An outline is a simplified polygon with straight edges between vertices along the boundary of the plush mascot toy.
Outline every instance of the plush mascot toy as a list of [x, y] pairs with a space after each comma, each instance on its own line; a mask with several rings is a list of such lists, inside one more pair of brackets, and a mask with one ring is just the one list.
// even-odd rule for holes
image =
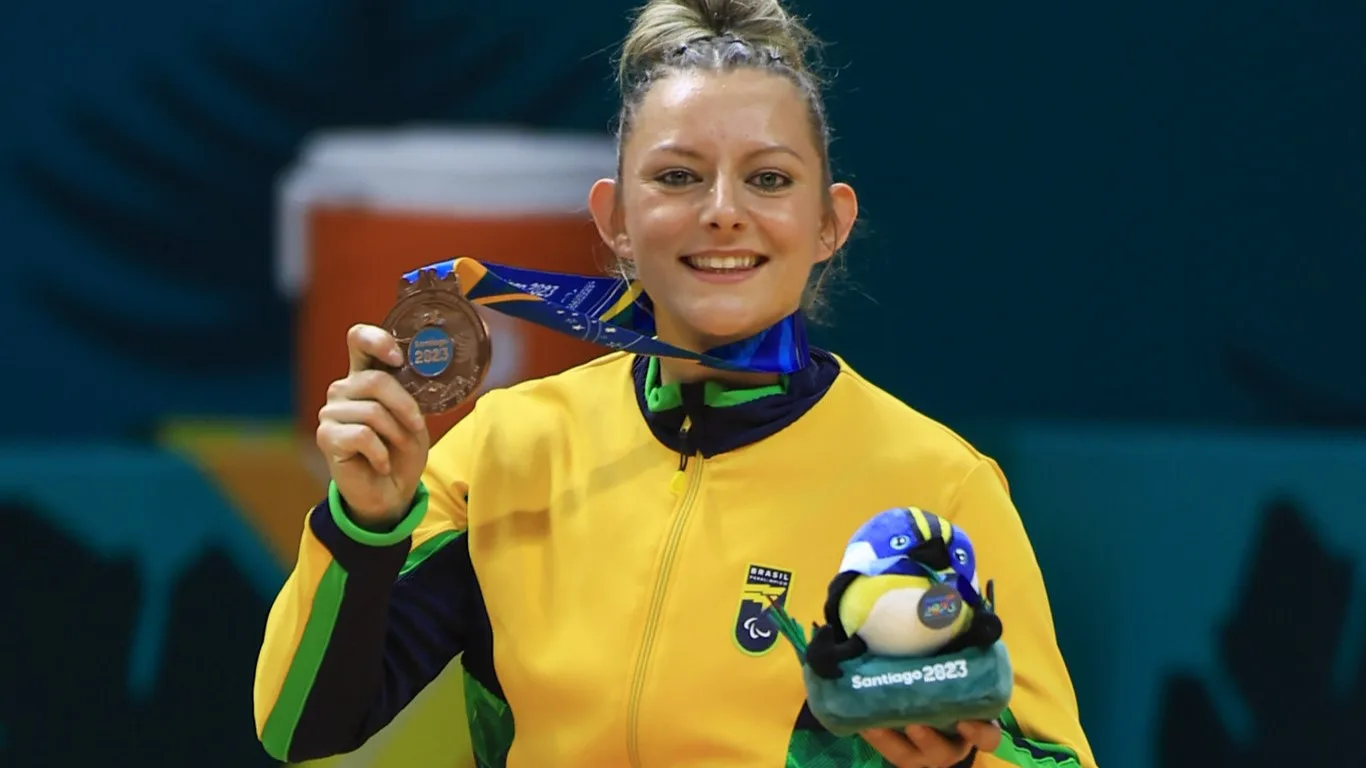
[[929, 725], [951, 734], [962, 720], [994, 720], [1006, 709], [1012, 689], [1012, 667], [1001, 639], [1003, 625], [992, 609], [992, 584], [980, 589], [972, 545], [965, 533], [933, 514], [916, 508], [896, 508], [879, 513], [857, 530], [848, 544], [840, 569], [830, 584], [824, 611], [825, 624], [816, 626], [808, 644], [802, 627], [777, 605], [771, 609], [775, 623], [798, 652], [812, 713], [832, 734], [847, 735], [872, 727], [902, 728], [912, 724]]

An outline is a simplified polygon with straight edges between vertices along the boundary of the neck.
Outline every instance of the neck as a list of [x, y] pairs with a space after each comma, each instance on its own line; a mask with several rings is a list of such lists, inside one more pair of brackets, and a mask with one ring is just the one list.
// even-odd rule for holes
[[[738, 388], [750, 388], [766, 386], [780, 382], [783, 378], [777, 373], [733, 371], [710, 368], [694, 361], [660, 357], [660, 383], [664, 385], [712, 381]], [[701, 353], [747, 338], [749, 334], [732, 337], [709, 337], [673, 320], [667, 313], [656, 309], [655, 317], [657, 337], [661, 340], [690, 351]]]
[[714, 381], [740, 388], [751, 388], [775, 384], [781, 380], [781, 376], [775, 373], [723, 371], [706, 367], [692, 361], [669, 358], [661, 358], [659, 362], [660, 368], [660, 383], [664, 385], [676, 383], [691, 383], [705, 381]]

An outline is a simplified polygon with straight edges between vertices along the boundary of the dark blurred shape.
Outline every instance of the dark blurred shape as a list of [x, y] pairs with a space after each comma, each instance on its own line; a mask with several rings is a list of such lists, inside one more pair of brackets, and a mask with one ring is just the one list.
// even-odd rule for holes
[[1259, 401], [1272, 422], [1289, 426], [1322, 429], [1366, 430], [1366, 393], [1362, 393], [1359, 400], [1352, 402], [1336, 399], [1329, 393], [1315, 391], [1312, 386], [1320, 382], [1314, 375], [1295, 375], [1295, 371], [1282, 369], [1243, 346], [1229, 344], [1224, 351], [1225, 367], [1232, 379], [1245, 391]]
[[128, 688], [133, 631], [139, 612], [139, 574], [133, 560], [101, 558], [52, 525], [38, 511], [21, 504], [0, 502], [0, 521], [7, 534], [0, 538], [0, 614], [4, 619], [5, 653], [0, 654], [0, 723], [5, 729], [0, 745], [0, 765], [29, 767], [108, 766], [231, 766], [238, 768], [276, 765], [259, 746], [253, 731], [250, 681], [254, 674], [255, 652], [268, 607], [224, 552], [209, 549], [174, 587], [157, 681], [146, 702], [132, 700]]
[[1220, 714], [1213, 696], [1195, 675], [1175, 674], [1166, 683], [1157, 744], [1157, 764], [1165, 768], [1354, 765], [1366, 764], [1355, 751], [1350, 725], [1366, 716], [1366, 679], [1358, 670], [1349, 686], [1336, 685], [1334, 668], [1350, 611], [1353, 575], [1351, 562], [1328, 552], [1294, 501], [1279, 499], [1268, 503], [1250, 572], [1233, 615], [1221, 631], [1220, 654], [1222, 665], [1252, 719], [1247, 742], [1236, 739]]

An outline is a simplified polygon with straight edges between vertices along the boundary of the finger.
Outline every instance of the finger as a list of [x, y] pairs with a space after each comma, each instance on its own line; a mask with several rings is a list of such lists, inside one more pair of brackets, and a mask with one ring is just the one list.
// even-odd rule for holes
[[402, 364], [403, 358], [398, 345], [391, 334], [376, 326], [365, 324], [356, 324], [349, 329], [347, 335], [347, 344], [349, 360], [349, 371], [353, 373], [373, 368], [373, 361], [380, 361], [388, 365], [397, 366]]
[[383, 370], [367, 370], [353, 373], [333, 384], [328, 393], [328, 400], [373, 400], [378, 402], [410, 429], [420, 434], [426, 427], [425, 419], [415, 399], [409, 394], [392, 374]]
[[362, 456], [376, 472], [386, 475], [390, 472], [390, 462], [389, 451], [376, 433], [364, 424], [340, 424], [331, 422], [319, 428], [319, 447], [325, 454], [340, 463]]
[[414, 447], [415, 439], [413, 431], [409, 428], [401, 426], [393, 414], [379, 402], [374, 400], [338, 400], [327, 404], [319, 412], [320, 421], [330, 421], [342, 424], [363, 424], [369, 427], [381, 437], [389, 446], [401, 450], [408, 450]]
[[891, 729], [878, 728], [861, 731], [860, 734], [868, 744], [878, 751], [886, 760], [898, 768], [925, 768], [928, 764], [923, 756], [903, 734]]
[[950, 766], [962, 760], [971, 749], [971, 745], [960, 740], [950, 740], [934, 729], [927, 726], [908, 726], [905, 730], [906, 736], [919, 752], [928, 766]]
[[994, 722], [974, 721], [966, 721], [958, 724], [958, 731], [966, 741], [977, 747], [980, 752], [994, 753], [1001, 743], [1002, 737], [1002, 731], [1000, 726]]

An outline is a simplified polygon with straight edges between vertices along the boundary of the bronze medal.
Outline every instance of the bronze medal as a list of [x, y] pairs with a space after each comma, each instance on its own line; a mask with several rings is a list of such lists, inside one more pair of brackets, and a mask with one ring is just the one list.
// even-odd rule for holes
[[440, 279], [431, 270], [421, 270], [415, 283], [400, 279], [396, 304], [384, 320], [383, 326], [396, 340], [406, 362], [394, 371], [396, 378], [414, 398], [424, 414], [432, 415], [450, 410], [473, 396], [487, 374], [492, 354], [490, 337], [486, 325], [472, 303], [461, 294], [458, 278], [453, 271]]

